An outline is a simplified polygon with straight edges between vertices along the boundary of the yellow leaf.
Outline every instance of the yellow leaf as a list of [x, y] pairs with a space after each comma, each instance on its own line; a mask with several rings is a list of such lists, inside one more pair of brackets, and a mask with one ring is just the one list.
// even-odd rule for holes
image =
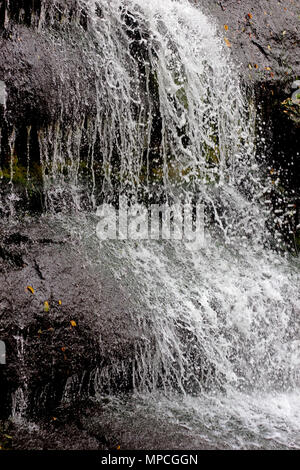
[[71, 322], [70, 320], [70, 323], [72, 327], [76, 327], [77, 325], [76, 321], [72, 320]]
[[251, 13], [248, 13], [249, 20], [250, 19], [254, 18], [253, 17]]
[[34, 290], [32, 286], [27, 286], [27, 290], [28, 290], [33, 294], [34, 294]]
[[266, 71], [270, 71], [272, 69], [269, 67], [265, 67], [265, 68]]
[[58, 301], [59, 305], [62, 305], [62, 301], [60, 300]]
[[38, 332], [38, 334], [42, 334], [43, 333], [41, 329], [39, 329]]
[[232, 46], [229, 40], [225, 37], [224, 40], [228, 48], [229, 47], [230, 48], [231, 46], [232, 48]]
[[48, 301], [45, 301], [44, 304], [44, 310], [46, 313], [49, 312], [49, 307], [50, 309]]
[[250, 70], [252, 70], [252, 66], [249, 62], [248, 66]]
[[117, 447], [117, 450], [120, 450], [121, 448], [121, 446], [119, 444]]
[[227, 24], [225, 24], [224, 27], [225, 30], [227, 31], [229, 28]]

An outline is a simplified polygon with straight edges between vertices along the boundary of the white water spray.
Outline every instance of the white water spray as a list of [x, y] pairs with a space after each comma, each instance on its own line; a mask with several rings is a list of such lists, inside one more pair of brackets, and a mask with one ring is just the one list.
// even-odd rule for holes
[[[255, 158], [254, 116], [240, 86], [237, 72], [231, 63], [228, 50], [205, 15], [186, 0], [113, 0], [102, 0], [100, 5], [95, 1], [81, 1], [89, 14], [89, 41], [83, 49], [95, 69], [96, 118], [77, 116], [72, 126], [64, 127], [63, 119], [40, 131], [39, 138], [45, 195], [49, 211], [77, 209], [81, 220], [65, 218], [66, 226], [80, 234], [79, 250], [85, 250], [90, 263], [109, 268], [137, 305], [139, 313], [135, 320], [143, 334], [143, 344], [137, 347], [133, 373], [134, 390], [158, 413], [165, 413], [166, 419], [185, 421], [192, 430], [231, 447], [256, 447], [272, 438], [277, 446], [299, 447], [300, 423], [295, 404], [299, 397], [300, 327], [299, 267], [297, 260], [289, 260], [264, 248], [266, 214], [259, 200], [267, 190]], [[207, 248], [180, 242], [106, 242], [99, 245], [93, 222], [83, 216], [85, 205], [94, 207], [104, 199], [113, 201], [116, 193], [154, 201], [157, 196], [172, 200], [176, 197], [198, 195], [208, 209]], [[100, 395], [109, 370], [105, 370], [95, 374]], [[234, 421], [233, 432], [241, 433], [240, 440], [228, 435], [229, 420]], [[88, 142], [86, 155], [82, 155], [81, 145], [84, 139]], [[219, 429], [212, 428], [214, 419]], [[284, 411], [277, 411], [283, 402]]]
[[[108, 64], [99, 89], [99, 99], [110, 118], [109, 127], [101, 120], [101, 138], [105, 146], [105, 160], [109, 165], [117, 137], [121, 157], [120, 180], [122, 189], [130, 191], [139, 184], [145, 162], [140, 155], [146, 155], [146, 184], [151, 194], [151, 158], [154, 154], [151, 139], [151, 127], [159, 117], [161, 121], [161, 134], [155, 152], [161, 164], [161, 184], [168, 195], [198, 192], [213, 211], [217, 224], [209, 231], [206, 249], [189, 244], [150, 241], [137, 243], [107, 242], [100, 244], [99, 263], [107, 265], [139, 305], [140, 316], [136, 319], [144, 334], [144, 346], [137, 350], [133, 373], [137, 391], [148, 394], [144, 398], [148, 404], [153, 399], [153, 407], [175, 421], [190, 413], [188, 426], [196, 433], [234, 448], [267, 446], [268, 439], [273, 439], [273, 446], [295, 446], [299, 444], [296, 437], [300, 424], [295, 412], [295, 398], [299, 392], [299, 376], [300, 355], [299, 330], [300, 324], [299, 267], [296, 261], [285, 259], [263, 248], [261, 242], [265, 237], [265, 212], [256, 200], [265, 192], [255, 159], [254, 123], [239, 84], [238, 77], [215, 29], [201, 12], [186, 1], [133, 1], [123, 2], [102, 2], [101, 20], [94, 17], [94, 26], [99, 41], [103, 38], [100, 63]], [[271, 410], [267, 405], [269, 401], [277, 403], [290, 402], [290, 414]], [[151, 74], [155, 79], [159, 113], [150, 97]], [[128, 26], [132, 39], [124, 32], [124, 9], [131, 19]], [[231, 440], [227, 423], [231, 418], [237, 437]], [[233, 246], [229, 249], [217, 240], [220, 232], [224, 241], [230, 240]], [[93, 246], [90, 235], [87, 242], [88, 250], [97, 250], [97, 240]], [[110, 187], [111, 179], [108, 171], [106, 187]], [[237, 250], [237, 238], [244, 241]], [[103, 101], [103, 88], [107, 96]], [[211, 424], [215, 420], [218, 430]]]

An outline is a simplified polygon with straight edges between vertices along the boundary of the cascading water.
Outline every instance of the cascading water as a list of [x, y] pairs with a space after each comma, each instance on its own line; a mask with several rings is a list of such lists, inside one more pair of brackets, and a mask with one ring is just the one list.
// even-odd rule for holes
[[[268, 186], [255, 155], [255, 116], [239, 82], [238, 73], [230, 61], [229, 52], [208, 18], [186, 0], [114, 0], [82, 1], [82, 7], [88, 10], [90, 39], [83, 49], [95, 69], [95, 99], [97, 111], [95, 119], [76, 116], [73, 125], [66, 128], [62, 119], [39, 132], [44, 194], [48, 211], [73, 234], [79, 249], [93, 266], [107, 267], [139, 307], [139, 315], [134, 319], [143, 334], [143, 343], [137, 347], [133, 369], [134, 395], [129, 403], [113, 401], [114, 414], [121, 410], [129, 415], [144, 408], [146, 414], [163, 415], [165, 420], [187, 428], [195, 440], [220, 447], [243, 448], [268, 447], [299, 448], [300, 415], [297, 406], [299, 396], [300, 335], [299, 261], [273, 252], [268, 244], [272, 238], [267, 229], [269, 214], [267, 202]], [[95, 216], [88, 211], [103, 202], [115, 203], [119, 195], [147, 204], [196, 197], [204, 204], [206, 212], [206, 245], [175, 240], [99, 241], [96, 235]], [[103, 393], [103, 373], [94, 375], [99, 395]], [[66, 212], [71, 208], [76, 210], [70, 217]], [[86, 153], [81, 151], [84, 142]]]

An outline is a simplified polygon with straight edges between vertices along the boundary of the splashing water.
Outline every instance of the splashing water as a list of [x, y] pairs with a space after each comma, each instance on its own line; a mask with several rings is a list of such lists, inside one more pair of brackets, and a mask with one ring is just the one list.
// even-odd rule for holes
[[[143, 419], [163, 419], [168, 423], [186, 429], [193, 438], [188, 445], [203, 446], [203, 441], [208, 446], [223, 448], [299, 448], [299, 423], [298, 409], [300, 376], [299, 372], [300, 356], [299, 329], [300, 325], [299, 260], [286, 259], [270, 251], [229, 248], [211, 238], [205, 248], [180, 242], [158, 241], [108, 241], [99, 243], [96, 235], [91, 233], [95, 223], [88, 216], [83, 222], [76, 217], [65, 222], [74, 234], [74, 241], [81, 240], [79, 250], [86, 253], [86, 259], [100, 270], [111, 269], [118, 283], [137, 304], [135, 320], [143, 342], [137, 346], [133, 374], [135, 392], [130, 401], [114, 400], [109, 410], [110, 416], [125, 416], [123, 425], [136, 419], [136, 412]], [[107, 378], [100, 369], [95, 383], [100, 397], [107, 391]], [[112, 368], [107, 374], [114, 375]]]
[[[40, 131], [39, 136], [45, 196], [49, 212], [75, 207], [81, 217], [63, 215], [60, 220], [74, 235], [79, 248], [93, 265], [106, 266], [139, 306], [139, 315], [135, 320], [143, 333], [143, 344], [137, 347], [133, 375], [137, 403], [146, 403], [152, 414], [163, 413], [165, 419], [185, 425], [193, 435], [222, 447], [239, 448], [274, 447], [299, 447], [300, 416], [295, 404], [299, 398], [300, 372], [300, 328], [299, 261], [270, 251], [263, 244], [269, 236], [265, 230], [267, 215], [262, 199], [266, 189], [255, 155], [255, 115], [239, 83], [238, 74], [214, 26], [201, 11], [185, 0], [113, 0], [103, 0], [100, 7], [96, 1], [82, 2], [89, 14], [89, 40], [84, 49], [95, 70], [96, 119], [78, 116], [67, 130], [62, 120]], [[119, 193], [147, 201], [167, 200], [196, 194], [206, 204], [208, 215], [207, 242], [205, 247], [179, 241], [107, 241], [100, 244], [96, 236], [94, 218], [84, 210], [97, 205], [104, 200], [113, 201]], [[82, 155], [81, 146], [84, 139], [88, 142], [87, 153]], [[100, 396], [104, 387], [99, 379], [97, 385]]]
[[[102, 103], [104, 86], [110, 123], [109, 129], [102, 126], [102, 138], [105, 143], [105, 162], [111, 163], [112, 147], [117, 138], [121, 156], [120, 173], [121, 191], [130, 191], [139, 184], [144, 184], [150, 197], [156, 187], [152, 180], [155, 158], [162, 166], [160, 183], [167, 195], [192, 192], [200, 193], [206, 204], [211, 205], [220, 230], [211, 231], [205, 248], [179, 242], [104, 242], [99, 249], [99, 263], [109, 266], [118, 280], [138, 303], [142, 314], [136, 319], [144, 334], [145, 344], [136, 353], [136, 362], [133, 374], [137, 392], [144, 394], [142, 399], [169, 420], [186, 424], [193, 433], [212, 443], [233, 448], [278, 447], [297, 447], [300, 422], [295, 405], [299, 393], [300, 327], [299, 267], [296, 261], [287, 260], [262, 248], [266, 215], [258, 200], [264, 190], [255, 157], [254, 132], [254, 116], [247, 106], [235, 72], [214, 28], [203, 14], [186, 2], [127, 1], [112, 4], [104, 2], [100, 21], [95, 19], [95, 29], [103, 39], [101, 64], [107, 64], [100, 93]], [[244, 247], [226, 248], [216, 235], [220, 233], [236, 242], [236, 234], [247, 240]], [[87, 246], [95, 254], [97, 242], [93, 245], [89, 234]], [[152, 137], [158, 118], [160, 122], [160, 132]], [[126, 24], [129, 30], [124, 35], [124, 7], [127, 13]], [[104, 188], [110, 187], [112, 182], [108, 175]], [[149, 91], [154, 88], [157, 104]], [[146, 173], [145, 180], [136, 178]]]
[[[255, 114], [246, 103], [236, 74], [228, 59], [228, 51], [216, 34], [216, 29], [201, 12], [186, 1], [139, 2], [101, 1], [101, 9], [96, 1], [82, 2], [82, 7], [89, 12], [89, 40], [82, 43], [82, 49], [95, 74], [95, 98], [96, 116], [75, 114], [73, 122], [64, 123], [64, 108], [56, 122], [38, 131], [38, 136], [46, 209], [69, 211], [72, 206], [77, 210], [93, 207], [103, 200], [115, 200], [116, 194], [125, 193], [151, 202], [163, 198], [170, 200], [190, 193], [200, 195], [215, 219], [222, 234], [229, 238], [238, 233], [247, 236], [254, 231], [261, 235], [263, 224], [254, 201], [263, 190], [255, 157], [254, 128]], [[16, 134], [13, 130], [10, 140], [11, 155], [14, 154]], [[54, 32], [52, 41], [58, 41]], [[11, 167], [11, 185], [14, 171]]]

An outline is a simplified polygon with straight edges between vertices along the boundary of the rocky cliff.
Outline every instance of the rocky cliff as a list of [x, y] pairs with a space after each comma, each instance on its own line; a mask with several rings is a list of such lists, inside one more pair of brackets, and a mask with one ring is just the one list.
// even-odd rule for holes
[[[7, 343], [8, 365], [1, 368], [0, 420], [8, 418], [13, 409], [15, 414], [23, 412], [31, 417], [56, 414], [69, 378], [74, 402], [81, 396], [93, 394], [92, 377], [99, 365], [115, 370], [114, 382], [103, 385], [119, 391], [132, 389], [131, 372], [135, 348], [139, 341], [139, 334], [134, 321], [135, 307], [108, 271], [96, 272], [86, 263], [61, 227], [54, 227], [43, 217], [29, 224], [9, 220], [0, 225], [0, 338]], [[93, 53], [87, 12], [77, 0], [32, 0], [0, 0], [0, 76], [2, 99], [0, 106], [1, 217], [9, 216], [10, 206], [6, 202], [12, 183], [21, 190], [20, 207], [28, 213], [42, 212], [44, 206], [40, 162], [42, 133], [61, 124], [61, 137], [66, 142], [71, 129], [75, 136], [79, 127], [83, 131], [78, 153], [86, 152], [90, 120], [96, 117], [96, 71], [91, 58]], [[266, 154], [266, 172], [279, 186], [273, 193], [275, 207], [293, 205], [293, 243], [296, 236], [295, 226], [299, 224], [300, 120], [299, 106], [291, 102], [292, 84], [300, 75], [300, 8], [298, 0], [267, 1], [243, 0], [194, 0], [217, 24], [220, 38], [231, 51], [234, 66], [238, 69], [259, 116], [257, 133], [265, 141], [258, 140], [260, 152]], [[87, 446], [109, 447], [114, 440], [102, 442], [101, 437], [95, 441], [92, 437]], [[19, 409], [23, 403], [19, 390], [27, 394], [26, 410]], [[55, 139], [49, 137], [49, 154], [55, 150]], [[79, 444], [81, 435], [76, 428], [75, 444]], [[98, 1], [97, 14], [101, 17], [101, 0]], [[61, 443], [58, 437], [56, 448], [70, 443]]]

